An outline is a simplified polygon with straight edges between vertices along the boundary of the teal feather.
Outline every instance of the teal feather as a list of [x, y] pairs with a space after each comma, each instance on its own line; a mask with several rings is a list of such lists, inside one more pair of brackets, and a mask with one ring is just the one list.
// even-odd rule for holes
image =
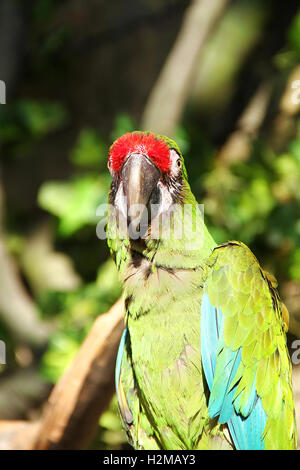
[[119, 395], [118, 391], [119, 387], [119, 381], [121, 370], [122, 357], [123, 355], [126, 339], [128, 328], [125, 328], [122, 335], [118, 350], [115, 369], [115, 387], [118, 399], [119, 399]]
[[201, 348], [203, 368], [208, 385], [211, 392], [209, 400], [209, 416], [213, 417], [219, 416], [219, 423], [227, 423], [233, 440], [237, 449], [242, 450], [251, 449], [260, 450], [264, 449], [264, 445], [263, 432], [266, 424], [267, 416], [262, 406], [261, 399], [257, 396], [255, 384], [254, 380], [249, 397], [246, 404], [243, 408], [243, 416], [239, 411], [239, 403], [240, 397], [234, 398], [238, 383], [232, 384], [242, 360], [241, 355], [241, 348], [234, 351], [225, 346], [223, 337], [224, 317], [221, 312], [210, 303], [208, 295], [204, 293], [201, 308]]
[[263, 435], [263, 431], [265, 427], [267, 416], [263, 408], [262, 403], [260, 398], [257, 399], [256, 403], [248, 417], [244, 418], [241, 414], [234, 414], [231, 418], [228, 423], [229, 430], [237, 450], [265, 450]]

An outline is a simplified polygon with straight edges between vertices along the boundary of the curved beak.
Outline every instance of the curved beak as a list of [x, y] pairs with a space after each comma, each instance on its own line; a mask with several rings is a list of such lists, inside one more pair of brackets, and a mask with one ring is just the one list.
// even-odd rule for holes
[[148, 210], [147, 206], [152, 192], [155, 187], [157, 182], [161, 176], [160, 171], [150, 160], [147, 156], [141, 153], [132, 153], [126, 160], [122, 169], [121, 175], [122, 175], [124, 195], [125, 195], [127, 202], [127, 209], [128, 221], [134, 224], [135, 228], [142, 222], [148, 222], [147, 210]]

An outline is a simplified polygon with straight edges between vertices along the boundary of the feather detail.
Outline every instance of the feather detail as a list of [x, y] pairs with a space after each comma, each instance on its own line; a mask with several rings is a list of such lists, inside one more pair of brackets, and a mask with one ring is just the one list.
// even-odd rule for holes
[[[209, 404], [209, 413], [212, 418], [218, 417], [220, 423], [227, 423], [233, 440], [237, 449], [253, 449], [288, 448], [292, 449], [296, 447], [296, 429], [291, 379], [291, 368], [287, 350], [285, 334], [287, 313], [282, 306], [275, 288], [277, 284], [275, 279], [261, 270], [255, 257], [246, 246], [238, 242], [231, 242], [215, 249], [207, 265], [212, 267], [207, 271], [201, 308], [201, 348], [203, 368], [210, 391]], [[218, 290], [222, 284], [222, 295]]]

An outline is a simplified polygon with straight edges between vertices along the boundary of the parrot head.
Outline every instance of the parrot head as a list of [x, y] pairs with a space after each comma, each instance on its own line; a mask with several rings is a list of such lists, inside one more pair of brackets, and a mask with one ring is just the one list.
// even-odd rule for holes
[[146, 224], [151, 223], [151, 219], [169, 210], [172, 205], [182, 203], [188, 186], [186, 172], [182, 155], [179, 148], [175, 142], [167, 137], [158, 135], [148, 132], [137, 132], [127, 133], [117, 139], [110, 148], [109, 153], [108, 167], [112, 177], [112, 181], [109, 201], [119, 213], [126, 217], [128, 223], [139, 225], [146, 213]]

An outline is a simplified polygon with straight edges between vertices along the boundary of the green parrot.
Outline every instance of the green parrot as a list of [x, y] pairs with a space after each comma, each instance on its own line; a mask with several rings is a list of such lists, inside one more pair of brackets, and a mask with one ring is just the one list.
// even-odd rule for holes
[[136, 449], [170, 450], [223, 449], [295, 449], [297, 441], [290, 361], [286, 344], [286, 333], [288, 326], [288, 311], [278, 297], [276, 280], [262, 269], [252, 252], [242, 242], [232, 241], [217, 246], [204, 224], [203, 215], [190, 189], [182, 154], [174, 140], [148, 132], [127, 133], [115, 141], [109, 151], [108, 167], [112, 176], [107, 229], [108, 243], [123, 282], [126, 312], [124, 332], [120, 343], [116, 366], [116, 388], [121, 418], [130, 443]]

